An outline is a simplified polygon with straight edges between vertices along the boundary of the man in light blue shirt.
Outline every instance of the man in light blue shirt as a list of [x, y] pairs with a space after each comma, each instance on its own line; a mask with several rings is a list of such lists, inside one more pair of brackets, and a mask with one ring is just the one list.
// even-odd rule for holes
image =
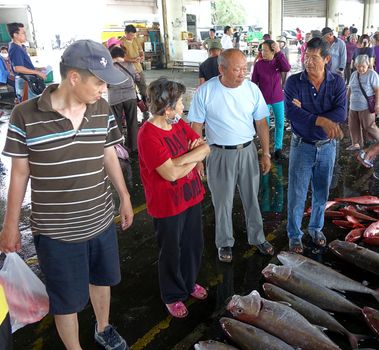
[[[259, 181], [260, 175], [257, 151], [252, 140], [257, 132], [263, 152], [261, 161], [263, 174], [269, 173], [271, 165], [269, 150], [269, 132], [267, 123], [265, 119], [269, 114], [266, 102], [257, 86], [253, 83], [245, 79], [247, 68], [246, 56], [238, 49], [227, 49], [219, 57], [219, 66], [220, 76], [211, 79], [201, 86], [194, 96], [190, 108], [188, 118], [196, 132], [201, 135], [204, 122], [207, 143], [211, 146], [211, 153], [207, 159], [207, 178], [215, 211], [216, 221], [216, 244], [220, 261], [231, 262], [232, 258], [232, 248], [234, 244], [232, 220], [233, 198], [237, 184], [245, 212], [248, 240], [249, 244], [257, 246], [261, 253], [273, 255], [275, 249], [266, 241], [263, 231], [263, 225], [258, 200]], [[203, 163], [199, 163], [198, 168], [200, 175], [204, 175]]]
[[332, 29], [328, 27], [324, 27], [321, 32], [324, 40], [330, 45], [330, 52], [331, 60], [328, 67], [332, 73], [336, 73], [342, 77], [344, 77], [344, 71], [346, 64], [347, 57], [346, 52], [346, 45], [344, 41], [339, 38], [335, 37]]

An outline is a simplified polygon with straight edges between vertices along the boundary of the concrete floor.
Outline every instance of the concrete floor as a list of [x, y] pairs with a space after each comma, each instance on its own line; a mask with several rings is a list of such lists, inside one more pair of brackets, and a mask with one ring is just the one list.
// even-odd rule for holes
[[[184, 320], [176, 320], [169, 316], [160, 298], [157, 271], [157, 250], [151, 219], [146, 212], [143, 191], [139, 178], [138, 162], [133, 160], [131, 166], [133, 177], [133, 184], [129, 187], [136, 216], [132, 228], [125, 232], [119, 232], [120, 252], [122, 271], [122, 282], [112, 290], [111, 321], [125, 338], [133, 350], [144, 349], [150, 350], [191, 349], [197, 340], [214, 339], [223, 341], [226, 339], [218, 324], [219, 317], [226, 315], [225, 308], [226, 301], [232, 294], [246, 294], [255, 289], [261, 291], [262, 280], [261, 271], [269, 262], [278, 263], [276, 257], [263, 257], [247, 244], [243, 212], [237, 191], [233, 218], [236, 241], [233, 264], [219, 263], [214, 242], [214, 218], [213, 209], [208, 190], [204, 203], [203, 217], [205, 244], [202, 266], [198, 281], [209, 289], [209, 298], [205, 301], [189, 300], [187, 305], [191, 314]], [[273, 244], [277, 252], [287, 249], [286, 226], [286, 211], [287, 162], [273, 164], [272, 172], [262, 179], [260, 197], [266, 236]], [[377, 184], [371, 180], [371, 173], [359, 165], [351, 155], [344, 151], [349, 142], [347, 135], [341, 143], [339, 160], [336, 169], [330, 198], [349, 196], [369, 193], [375, 194], [370, 186], [377, 188]], [[63, 350], [64, 346], [60, 342], [51, 317], [47, 316], [40, 322], [24, 327], [14, 334], [15, 350]], [[352, 268], [337, 260], [327, 251], [316, 250], [306, 239], [306, 254], [326, 263], [360, 281], [367, 280], [372, 288], [379, 287], [378, 279], [368, 273]], [[27, 219], [30, 206], [30, 196], [28, 192], [23, 206], [22, 221], [23, 249], [20, 253], [33, 269], [39, 274]], [[94, 317], [90, 304], [79, 316], [81, 342], [84, 350], [100, 349], [93, 341]], [[185, 101], [186, 107], [197, 84], [197, 72], [146, 71], [148, 82], [163, 75], [182, 82], [189, 88]], [[4, 169], [0, 178], [0, 223], [2, 221], [6, 199], [5, 195], [9, 178], [9, 160], [0, 156]], [[338, 319], [350, 330], [356, 333], [370, 334], [365, 326], [362, 319], [337, 315]], [[324, 231], [329, 241], [337, 237], [342, 239], [347, 232], [334, 226], [330, 222], [326, 222]], [[373, 298], [351, 295], [352, 300], [361, 306], [366, 305], [379, 309], [379, 305]], [[0, 119], [0, 147], [2, 150], [7, 124], [7, 116]], [[344, 350], [349, 348], [345, 337], [329, 334]], [[379, 343], [371, 339], [363, 345], [379, 349]], [[284, 148], [288, 152], [290, 132], [286, 130]]]

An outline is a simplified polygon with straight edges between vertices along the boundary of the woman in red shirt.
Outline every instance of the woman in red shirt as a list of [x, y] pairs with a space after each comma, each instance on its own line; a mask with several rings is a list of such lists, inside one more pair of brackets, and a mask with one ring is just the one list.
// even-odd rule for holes
[[199, 174], [196, 169], [196, 164], [204, 159], [210, 151], [209, 147], [198, 134], [191, 129], [181, 118], [183, 111], [182, 95], [186, 92], [183, 84], [161, 78], [150, 84], [147, 92], [149, 109], [152, 116], [140, 129], [138, 136], [138, 143], [141, 179], [144, 187], [148, 213], [153, 217], [155, 232], [158, 241], [159, 251], [159, 262], [158, 266], [161, 297], [171, 315], [180, 318], [187, 317], [188, 311], [183, 302], [190, 296], [199, 299], [207, 298], [207, 291], [195, 281], [199, 271], [203, 249], [203, 240], [201, 216], [201, 202], [205, 193]]

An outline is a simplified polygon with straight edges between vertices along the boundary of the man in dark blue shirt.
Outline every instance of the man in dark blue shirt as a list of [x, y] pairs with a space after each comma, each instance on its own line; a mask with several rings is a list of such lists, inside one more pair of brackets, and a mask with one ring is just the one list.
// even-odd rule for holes
[[290, 250], [299, 253], [303, 252], [302, 238], [303, 234], [301, 227], [306, 197], [310, 181], [312, 185], [312, 211], [308, 227], [308, 232], [316, 246], [326, 246], [326, 239], [322, 231], [324, 223], [324, 213], [325, 205], [329, 195], [329, 189], [332, 177], [336, 153], [336, 140], [342, 138], [343, 134], [339, 124], [346, 119], [346, 93], [344, 81], [339, 75], [330, 72], [325, 67], [330, 60], [328, 44], [321, 38], [313, 38], [308, 42], [304, 61], [305, 71], [291, 76], [287, 81], [285, 88], [285, 97], [286, 117], [291, 121], [292, 135], [289, 162], [288, 207], [288, 220], [287, 229]]
[[216, 41], [209, 44], [209, 57], [203, 62], [201, 64], [199, 68], [199, 85], [203, 84], [204, 83], [210, 79], [220, 74], [218, 66], [218, 57], [222, 51], [222, 47], [220, 41]]
[[[26, 42], [26, 34], [24, 26], [22, 23], [11, 23], [7, 25], [8, 32], [12, 39], [12, 41], [9, 46], [9, 58], [11, 62], [12, 69], [15, 74], [15, 88], [17, 97], [21, 103], [22, 99], [23, 101], [24, 90], [27, 83], [18, 74], [30, 74], [38, 76], [44, 80], [46, 76], [41, 69], [35, 69], [35, 68], [23, 44]], [[28, 90], [28, 95], [27, 99], [37, 96], [29, 89]]]

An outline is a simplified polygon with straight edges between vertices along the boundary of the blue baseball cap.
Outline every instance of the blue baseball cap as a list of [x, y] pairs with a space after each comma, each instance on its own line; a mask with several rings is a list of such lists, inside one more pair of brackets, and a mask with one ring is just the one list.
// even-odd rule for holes
[[94, 75], [101, 80], [111, 85], [117, 85], [129, 80], [128, 76], [113, 66], [112, 58], [108, 49], [100, 43], [90, 40], [78, 40], [71, 44], [63, 53], [61, 57], [61, 63], [66, 66], [90, 71]]

